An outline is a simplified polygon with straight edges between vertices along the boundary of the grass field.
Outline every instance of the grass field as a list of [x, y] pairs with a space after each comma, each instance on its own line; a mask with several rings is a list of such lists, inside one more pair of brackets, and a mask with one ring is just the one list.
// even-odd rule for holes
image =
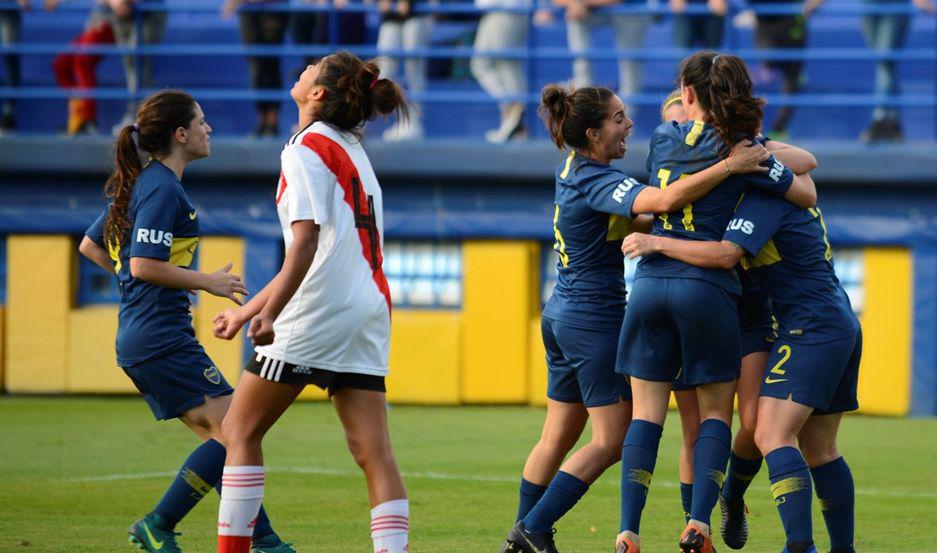
[[[143, 401], [136, 398], [0, 398], [0, 551], [33, 552], [131, 551], [124, 529], [156, 503], [174, 471], [197, 442], [179, 422], [155, 423]], [[390, 420], [395, 448], [411, 497], [412, 552], [496, 552], [515, 514], [519, 471], [538, 434], [544, 411], [518, 407], [468, 407], [452, 408], [392, 407]], [[328, 403], [297, 403], [268, 437], [265, 448], [268, 469], [266, 503], [278, 532], [304, 552], [369, 552], [368, 507], [363, 478], [345, 450], [340, 427]], [[937, 420], [888, 419], [853, 416], [844, 423], [841, 445], [852, 467], [857, 485], [857, 544], [859, 552], [934, 552], [932, 533], [937, 517], [937, 473], [931, 466], [937, 455]], [[619, 522], [618, 466], [599, 480], [575, 509], [558, 524], [558, 545], [564, 553], [610, 551]], [[646, 553], [673, 551], [683, 521], [677, 484], [678, 419], [672, 416], [664, 437], [642, 528]], [[745, 552], [776, 553], [782, 548], [783, 538], [763, 469], [749, 492], [752, 535]], [[188, 552], [213, 552], [218, 498], [212, 494], [179, 525], [180, 545]], [[815, 532], [821, 552], [828, 545], [820, 513], [815, 514]]]

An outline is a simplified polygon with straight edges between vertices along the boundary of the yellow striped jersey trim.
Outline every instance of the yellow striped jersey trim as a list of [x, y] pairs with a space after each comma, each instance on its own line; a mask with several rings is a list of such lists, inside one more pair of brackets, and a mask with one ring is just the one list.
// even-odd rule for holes
[[694, 121], [693, 127], [687, 135], [685, 139], [685, 144], [692, 147], [695, 146], [702, 132], [705, 125], [704, 121]]
[[631, 232], [631, 219], [624, 216], [614, 214], [610, 214], [609, 219], [606, 241], [613, 241], [622, 240]]
[[174, 237], [170, 249], [170, 257], [169, 262], [180, 267], [189, 267], [192, 263], [196, 251], [198, 246], [199, 237]]
[[560, 178], [564, 179], [567, 178], [569, 172], [571, 168], [571, 164], [575, 156], [575, 151], [571, 151], [568, 156], [566, 162], [564, 169], [560, 174]]

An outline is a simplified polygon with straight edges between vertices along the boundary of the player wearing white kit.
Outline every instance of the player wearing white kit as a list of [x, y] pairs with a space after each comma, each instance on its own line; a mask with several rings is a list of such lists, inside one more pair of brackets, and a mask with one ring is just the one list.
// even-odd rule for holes
[[405, 100], [397, 84], [381, 78], [375, 61], [364, 62], [348, 52], [337, 52], [308, 67], [290, 92], [299, 109], [301, 131], [292, 137], [281, 155], [282, 167], [276, 198], [286, 254], [281, 270], [265, 288], [242, 307], [226, 311], [215, 318], [215, 335], [230, 340], [248, 320], [255, 350], [240, 380], [222, 430], [227, 449], [218, 527], [218, 553], [247, 553], [250, 548], [250, 529], [265, 489], [261, 439], [308, 383], [327, 390], [341, 420], [352, 455], [365, 473], [372, 510], [371, 534], [375, 553], [402, 553], [408, 551], [409, 508], [406, 491], [391, 449], [387, 426], [384, 378], [388, 370], [391, 301], [382, 266], [382, 193], [360, 139], [360, 127], [377, 113], [386, 114], [403, 109]]

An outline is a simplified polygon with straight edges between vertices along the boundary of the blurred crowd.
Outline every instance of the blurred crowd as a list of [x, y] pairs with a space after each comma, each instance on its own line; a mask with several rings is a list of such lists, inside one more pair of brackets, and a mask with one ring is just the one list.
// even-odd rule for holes
[[[536, 0], [473, 0], [480, 13], [470, 16], [476, 22], [469, 71], [484, 91], [499, 101], [499, 120], [484, 136], [491, 143], [502, 143], [524, 137], [525, 95], [529, 92], [523, 57], [496, 57], [487, 52], [526, 47], [531, 25], [556, 25], [558, 13], [564, 20], [569, 51], [574, 54], [591, 50], [596, 29], [610, 26], [618, 51], [644, 48], [646, 33], [656, 16], [639, 8], [657, 0], [552, 0], [552, 5]], [[355, 45], [369, 43], [366, 12], [346, 9], [352, 0], [331, 0], [335, 21], [329, 12], [243, 9], [252, 4], [289, 4], [289, 0], [222, 0], [220, 16], [237, 19], [241, 40], [248, 45], [281, 45], [288, 36], [295, 45], [326, 44]], [[72, 40], [72, 44], [130, 46], [156, 44], [164, 39], [167, 11], [135, 11], [136, 0], [95, 0], [84, 29]], [[378, 52], [419, 51], [430, 46], [434, 25], [440, 18], [467, 17], [463, 15], [426, 14], [420, 4], [438, 4], [438, 0], [372, 0], [380, 18], [376, 41]], [[719, 49], [723, 46], [730, 0], [668, 0], [673, 33], [673, 47], [689, 49]], [[748, 7], [767, 4], [792, 6], [790, 13], [771, 15], [745, 12], [740, 16], [754, 25], [755, 47], [767, 49], [799, 49], [807, 47], [807, 22], [824, 0], [745, 0]], [[862, 30], [868, 46], [877, 53], [903, 48], [909, 33], [911, 12], [862, 15]], [[71, 52], [56, 56], [52, 67], [59, 85], [66, 88], [88, 89], [97, 87], [96, 69], [103, 56], [93, 53]], [[401, 81], [416, 97], [427, 89], [427, 58], [416, 55], [402, 57], [382, 56], [382, 76]], [[31, 9], [57, 10], [60, 0], [0, 0], [0, 44], [9, 45], [20, 42], [23, 11]], [[862, 138], [869, 142], [898, 141], [903, 138], [898, 107], [884, 103], [877, 106]], [[282, 90], [285, 85], [279, 56], [249, 56], [250, 87], [257, 90]], [[90, 97], [70, 98], [67, 134], [98, 134], [96, 102]], [[133, 98], [138, 88], [153, 87], [152, 58], [129, 55], [122, 57], [126, 86]], [[779, 76], [782, 94], [796, 94], [804, 87], [803, 60], [766, 61], [763, 68]], [[258, 138], [278, 137], [280, 101], [256, 101], [257, 120], [252, 135]], [[901, 93], [897, 62], [889, 59], [876, 60], [874, 95], [895, 96]], [[642, 62], [631, 58], [618, 61], [618, 92], [624, 99], [642, 90]], [[384, 140], [419, 140], [425, 133], [420, 115], [396, 123], [384, 132]], [[594, 83], [593, 61], [584, 56], [573, 59], [569, 84], [577, 88]], [[9, 53], [3, 55], [5, 86], [20, 86], [20, 55]], [[794, 108], [782, 105], [766, 132], [782, 137], [786, 135]], [[935, 14], [934, 0], [864, 0], [864, 5], [913, 5], [926, 14]], [[4, 99], [0, 116], [0, 133], [16, 130], [15, 99]], [[134, 120], [136, 104], [130, 99], [123, 119], [113, 128], [120, 129]], [[605, 9], [617, 6], [634, 7], [626, 13]], [[329, 0], [299, 0], [307, 3], [328, 4]], [[421, 105], [413, 104], [413, 113], [420, 114]]]

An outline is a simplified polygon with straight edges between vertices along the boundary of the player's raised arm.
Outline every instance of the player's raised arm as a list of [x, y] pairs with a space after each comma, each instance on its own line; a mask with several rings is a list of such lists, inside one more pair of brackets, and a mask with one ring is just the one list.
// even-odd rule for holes
[[646, 187], [636, 197], [632, 208], [634, 213], [666, 213], [679, 209], [703, 196], [732, 174], [739, 173], [765, 173], [769, 169], [761, 164], [769, 158], [767, 150], [759, 144], [746, 140], [736, 145], [729, 157], [719, 161], [706, 169], [681, 179], [665, 188]]

